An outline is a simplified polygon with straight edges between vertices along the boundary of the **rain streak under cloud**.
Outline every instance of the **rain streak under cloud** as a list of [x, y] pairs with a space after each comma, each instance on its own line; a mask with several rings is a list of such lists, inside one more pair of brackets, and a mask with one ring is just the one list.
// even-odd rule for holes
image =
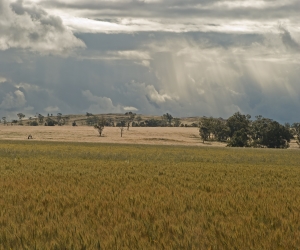
[[30, 0], [16, 1], [0, 0], [0, 115], [15, 119], [17, 113], [22, 112], [28, 117], [40, 113], [91, 113], [125, 112], [129, 110], [145, 114], [162, 114], [168, 112], [175, 116], [210, 116], [226, 118], [237, 111], [257, 115], [262, 115], [283, 122], [299, 122], [300, 89], [300, 2], [296, 0], [270, 1], [172, 0], [114, 1], [67, 0], [61, 1]]

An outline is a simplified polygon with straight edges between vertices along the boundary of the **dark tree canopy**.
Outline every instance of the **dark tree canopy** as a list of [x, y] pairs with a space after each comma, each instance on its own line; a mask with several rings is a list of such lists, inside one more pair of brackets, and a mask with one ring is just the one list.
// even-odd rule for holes
[[279, 148], [288, 148], [290, 140], [296, 137], [300, 146], [300, 124], [293, 124], [292, 126], [289, 124], [282, 125], [276, 121], [261, 116], [257, 116], [255, 121], [250, 121], [251, 116], [242, 114], [237, 112], [227, 119], [227, 121], [220, 119], [210, 117], [210, 118], [205, 117], [200, 120], [199, 127], [199, 132], [203, 142], [207, 140], [227, 141], [227, 146], [232, 147], [256, 147]]

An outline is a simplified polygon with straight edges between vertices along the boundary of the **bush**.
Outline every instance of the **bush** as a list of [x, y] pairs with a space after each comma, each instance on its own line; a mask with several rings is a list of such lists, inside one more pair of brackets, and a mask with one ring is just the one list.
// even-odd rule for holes
[[33, 121], [29, 123], [29, 126], [38, 126], [38, 122], [37, 121]]

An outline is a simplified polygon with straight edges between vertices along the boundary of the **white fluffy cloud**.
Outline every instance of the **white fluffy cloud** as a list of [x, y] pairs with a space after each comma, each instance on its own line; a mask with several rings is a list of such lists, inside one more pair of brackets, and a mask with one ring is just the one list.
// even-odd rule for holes
[[153, 85], [148, 85], [147, 87], [146, 85], [147, 96], [149, 99], [157, 104], [160, 104], [166, 102], [168, 100], [172, 100], [172, 98], [167, 94], [161, 94], [157, 91]]
[[42, 9], [32, 3], [25, 5], [22, 0], [12, 2], [8, 0], [0, 0], [0, 50], [6, 50], [10, 48], [16, 48], [27, 49], [44, 54], [49, 54], [66, 55], [76, 48], [81, 48], [85, 47], [84, 43], [74, 36], [71, 30], [68, 29], [63, 23], [61, 18], [56, 16], [50, 15]]
[[133, 112], [138, 111], [138, 109], [134, 107], [128, 106], [129, 107], [124, 107], [122, 108], [126, 111], [135, 111]]
[[112, 100], [109, 98], [105, 97], [101, 97], [93, 95], [90, 91], [91, 90], [84, 90], [86, 91], [82, 91], [82, 95], [89, 100], [89, 101], [93, 103], [88, 109], [89, 112], [96, 113], [96, 114], [101, 113], [120, 113], [124, 111], [120, 105], [114, 106]]
[[26, 102], [26, 100], [23, 92], [19, 90], [16, 90], [14, 93], [10, 92], [6, 94], [0, 105], [0, 109], [7, 110], [18, 108], [22, 108], [25, 106]]

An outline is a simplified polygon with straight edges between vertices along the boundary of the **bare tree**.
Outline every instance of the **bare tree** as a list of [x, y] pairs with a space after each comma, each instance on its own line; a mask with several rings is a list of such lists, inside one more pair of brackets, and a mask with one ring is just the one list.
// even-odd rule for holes
[[100, 137], [102, 136], [102, 133], [104, 129], [106, 122], [105, 118], [102, 116], [101, 117], [97, 124], [93, 126], [95, 127], [94, 128], [98, 130]]
[[6, 122], [7, 124], [6, 117], [2, 117], [2, 119], [5, 126]]

